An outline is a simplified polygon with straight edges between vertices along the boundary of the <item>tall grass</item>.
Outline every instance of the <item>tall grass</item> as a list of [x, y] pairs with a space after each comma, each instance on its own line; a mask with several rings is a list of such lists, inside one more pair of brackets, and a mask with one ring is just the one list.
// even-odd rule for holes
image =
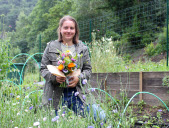
[[123, 58], [122, 56], [118, 55], [116, 50], [114, 46], [119, 41], [112, 41], [111, 38], [101, 38], [103, 39], [96, 41], [97, 40], [93, 40], [92, 45], [92, 47], [90, 51], [91, 52], [91, 56], [92, 72], [98, 73], [113, 72], [128, 72], [151, 71], [168, 71], [169, 68], [166, 65], [166, 60], [164, 60], [164, 59], [159, 62], [153, 62], [148, 59], [144, 62], [141, 61], [135, 62], [130, 61], [126, 62]]
[[[101, 127], [106, 128], [111, 126], [112, 127], [116, 127], [120, 124], [120, 127], [129, 128], [134, 125], [133, 118], [131, 114], [127, 116], [125, 114], [122, 118], [121, 115], [122, 111], [123, 112], [125, 104], [124, 103], [122, 98], [121, 101], [117, 101], [119, 107], [117, 107], [117, 104], [109, 97], [105, 93], [97, 91], [90, 91], [91, 96], [93, 102], [102, 107], [106, 114], [106, 123], [97, 119], [96, 122], [93, 118], [92, 113], [91, 115], [87, 115], [87, 117], [85, 118], [79, 115], [77, 115], [72, 111], [68, 109], [64, 106], [60, 106], [59, 114], [59, 118], [57, 120], [56, 118], [54, 109], [50, 106], [47, 110], [44, 106], [43, 108], [41, 103], [43, 91], [39, 91], [41, 90], [41, 86], [34, 84], [32, 84], [32, 78], [36, 76], [35, 75], [27, 74], [26, 76], [27, 78], [27, 82], [25, 82], [21, 85], [21, 89], [20, 91], [19, 87], [15, 86], [11, 83], [3, 82], [3, 85], [0, 92], [0, 100], [1, 98], [0, 107], [0, 117], [1, 115], [0, 122], [0, 127], [5, 128], [17, 128], [15, 127], [22, 128], [36, 127], [45, 128], [51, 128], [55, 127], [60, 128], [89, 128], [87, 127], [92, 126], [95, 128], [99, 128]], [[132, 111], [132, 109], [128, 107], [128, 113]], [[97, 94], [97, 98], [93, 96]], [[35, 126], [37, 122], [38, 126]], [[119, 122], [121, 118], [121, 122], [119, 123]], [[27, 77], [27, 75], [29, 75], [29, 77]]]

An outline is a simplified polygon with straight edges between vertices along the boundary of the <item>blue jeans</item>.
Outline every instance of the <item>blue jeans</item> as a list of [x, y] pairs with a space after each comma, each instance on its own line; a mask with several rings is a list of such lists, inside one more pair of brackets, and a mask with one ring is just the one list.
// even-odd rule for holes
[[[77, 92], [76, 88], [65, 88], [63, 92], [64, 94], [63, 98], [62, 99], [62, 106], [66, 106], [65, 105], [70, 109], [72, 110], [77, 114], [79, 114], [84, 117], [88, 114], [92, 113], [94, 117], [95, 121], [97, 118], [99, 114], [100, 121], [101, 120], [105, 120], [106, 116], [104, 111], [103, 111], [101, 107], [100, 107], [96, 104], [88, 105], [90, 106], [85, 106], [79, 97], [80, 96], [75, 96], [75, 92]], [[56, 117], [58, 114], [57, 109], [56, 111], [55, 109]]]

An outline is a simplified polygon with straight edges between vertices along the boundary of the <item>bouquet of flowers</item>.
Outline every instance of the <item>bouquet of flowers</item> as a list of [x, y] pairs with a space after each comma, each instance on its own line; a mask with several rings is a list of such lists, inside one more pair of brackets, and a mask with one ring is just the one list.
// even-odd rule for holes
[[58, 69], [64, 73], [65, 75], [69, 75], [68, 74], [73, 72], [73, 71], [79, 66], [75, 63], [78, 58], [77, 55], [74, 57], [72, 55], [71, 51], [69, 50], [64, 51], [66, 52], [60, 53], [60, 57], [57, 59], [59, 59], [58, 64]]
[[[62, 53], [63, 52], [58, 51], [60, 52], [60, 56], [58, 57], [58, 61], [57, 65], [59, 66], [47, 65], [48, 70], [54, 75], [64, 77], [66, 77], [66, 83], [61, 84], [60, 86], [62, 87], [66, 87], [66, 84], [70, 84], [69, 83], [68, 77], [75, 76], [79, 76], [81, 72], [80, 73], [80, 69], [78, 69], [79, 65], [75, 63], [77, 61], [78, 57], [77, 53], [76, 56], [73, 57], [73, 56], [70, 50], [66, 50], [66, 51]], [[82, 56], [81, 54], [80, 58]]]

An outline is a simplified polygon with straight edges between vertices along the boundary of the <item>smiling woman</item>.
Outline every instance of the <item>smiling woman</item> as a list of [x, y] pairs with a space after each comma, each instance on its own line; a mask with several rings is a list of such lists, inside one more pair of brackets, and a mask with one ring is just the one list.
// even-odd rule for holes
[[[92, 70], [89, 54], [88, 47], [83, 44], [79, 39], [79, 31], [78, 26], [76, 21], [73, 17], [69, 16], [64, 16], [64, 17], [60, 19], [58, 30], [58, 40], [52, 41], [48, 43], [43, 55], [41, 63], [41, 72], [42, 76], [46, 79], [46, 82], [44, 88], [44, 93], [42, 101], [44, 105], [48, 105], [48, 103], [53, 103], [53, 105], [56, 111], [56, 115], [58, 114], [57, 113], [59, 101], [62, 95], [63, 95], [62, 102], [64, 106], [67, 102], [67, 107], [75, 112], [80, 114], [80, 112], [84, 113], [83, 110], [85, 103], [85, 99], [83, 99], [83, 95], [85, 95], [85, 92], [82, 92], [82, 86], [85, 87], [87, 83], [81, 83], [81, 81], [89, 79], [89, 78], [91, 74], [91, 68]], [[59, 61], [61, 58], [59, 54], [69, 50], [70, 52], [72, 57], [69, 59], [77, 58], [73, 64], [68, 64], [69, 68], [76, 67], [74, 66], [79, 65], [80, 72], [78, 76], [64, 77], [52, 75], [50, 71], [48, 70], [47, 65], [59, 66]], [[64, 82], [68, 80], [66, 87], [60, 86], [61, 84], [66, 83]], [[67, 59], [66, 58], [66, 56], [61, 56], [65, 58], [63, 61]], [[52, 98], [52, 102], [47, 99]], [[64, 67], [60, 67], [58, 68], [64, 69]], [[68, 63], [66, 61], [62, 63]], [[74, 95], [77, 94], [78, 92], [78, 95]]]

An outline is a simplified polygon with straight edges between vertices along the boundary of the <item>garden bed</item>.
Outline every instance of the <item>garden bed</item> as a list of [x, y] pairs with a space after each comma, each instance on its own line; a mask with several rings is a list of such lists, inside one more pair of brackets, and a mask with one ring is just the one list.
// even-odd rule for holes
[[135, 124], [135, 128], [139, 128], [144, 126], [151, 127], [157, 127], [164, 128], [169, 127], [169, 113], [167, 109], [161, 106], [152, 106], [144, 104], [143, 106], [138, 104], [137, 105], [133, 105], [133, 111], [134, 117], [138, 118], [137, 119], [137, 122]]

